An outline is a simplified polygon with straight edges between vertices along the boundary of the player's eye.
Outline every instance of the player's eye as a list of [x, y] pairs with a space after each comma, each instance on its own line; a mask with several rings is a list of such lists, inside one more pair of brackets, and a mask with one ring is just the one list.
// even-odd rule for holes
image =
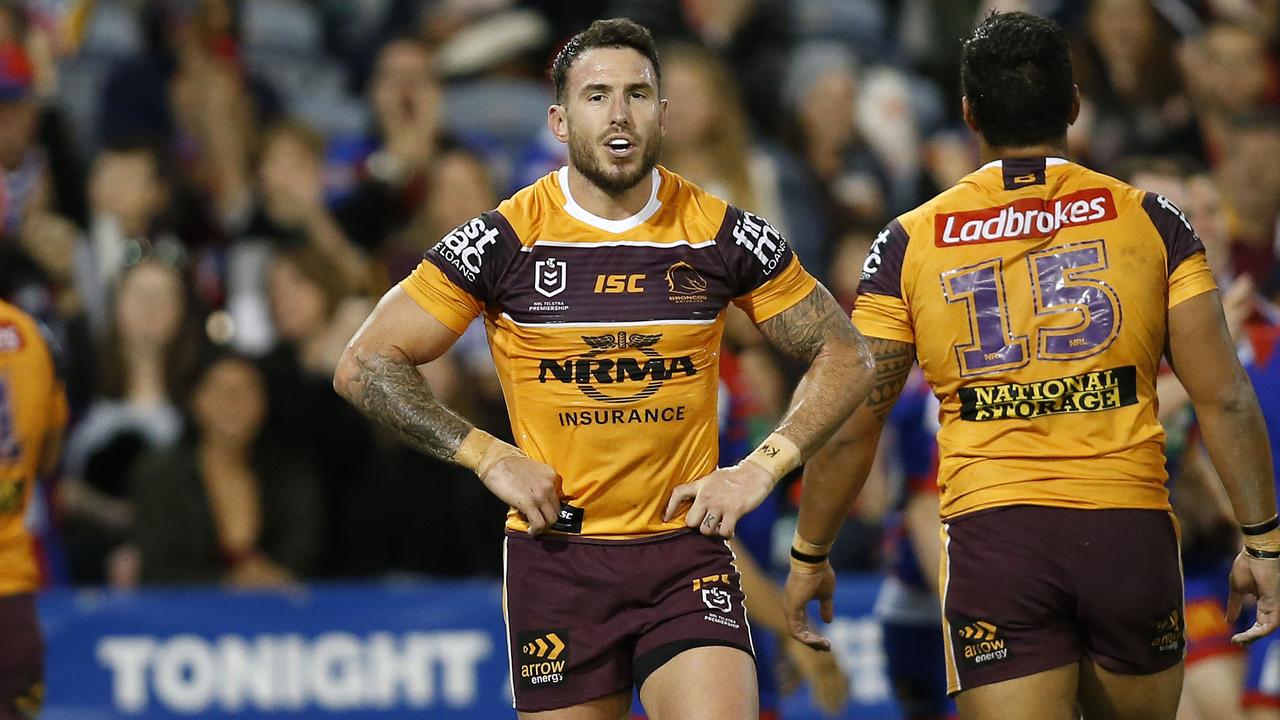
[[599, 102], [604, 100], [604, 95], [600, 93], [596, 93], [589, 96], [588, 99], [591, 102]]
[[632, 98], [637, 99], [646, 99], [647, 97], [646, 93], [642, 91], [632, 91]]

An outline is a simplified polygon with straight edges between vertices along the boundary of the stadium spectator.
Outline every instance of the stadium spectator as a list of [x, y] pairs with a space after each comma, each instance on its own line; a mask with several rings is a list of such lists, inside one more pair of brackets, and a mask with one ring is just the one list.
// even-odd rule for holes
[[92, 165], [89, 180], [90, 220], [85, 241], [78, 249], [76, 257], [76, 285], [86, 303], [95, 337], [100, 340], [105, 337], [110, 323], [110, 300], [129, 264], [158, 243], [177, 247], [182, 242], [173, 232], [173, 176], [163, 148], [151, 141], [133, 140], [109, 145], [99, 152]]
[[1255, 115], [1236, 118], [1230, 125], [1219, 163], [1214, 173], [1233, 221], [1230, 227], [1231, 268], [1252, 278], [1256, 285], [1269, 295], [1280, 267], [1275, 241], [1277, 221], [1280, 216], [1280, 165], [1270, 160], [1280, 156], [1280, 115]]
[[270, 443], [286, 452], [288, 457], [304, 460], [315, 471], [326, 511], [326, 528], [317, 569], [328, 574], [365, 566], [355, 554], [362, 545], [355, 528], [367, 528], [373, 523], [359, 515], [371, 511], [361, 494], [371, 480], [369, 466], [376, 449], [367, 421], [332, 392], [331, 377], [343, 348], [371, 306], [359, 296], [350, 296], [333, 261], [316, 248], [306, 246], [277, 252], [269, 268], [270, 309], [278, 344], [262, 360], [270, 411], [264, 432]]
[[219, 352], [208, 359], [198, 373], [190, 401], [191, 430], [186, 440], [173, 447], [148, 454], [138, 462], [132, 473], [130, 492], [137, 513], [131, 536], [138, 555], [138, 580], [145, 584], [220, 583], [242, 587], [277, 587], [297, 582], [314, 570], [322, 533], [322, 502], [307, 464], [263, 440], [269, 400], [263, 374], [249, 359]]
[[63, 515], [70, 573], [75, 582], [101, 584], [108, 578], [107, 558], [127, 537], [134, 512], [128, 496], [127, 479], [132, 463], [145, 449], [165, 447], [177, 441], [183, 426], [180, 408], [190, 387], [200, 338], [200, 328], [183, 274], [173, 263], [181, 251], [171, 244], [159, 244], [153, 249], [157, 255], [133, 265], [122, 275], [112, 308], [111, 324], [101, 354], [99, 394], [68, 438], [64, 478], [57, 498]]
[[1231, 149], [1232, 121], [1239, 117], [1251, 115], [1268, 106], [1274, 106], [1277, 100], [1272, 78], [1276, 69], [1270, 55], [1267, 36], [1260, 26], [1228, 21], [1218, 21], [1209, 25], [1203, 33], [1188, 40], [1179, 55], [1179, 68], [1185, 77], [1193, 108], [1204, 136], [1205, 160], [1215, 167], [1223, 154]]
[[362, 162], [362, 180], [339, 210], [338, 216], [351, 239], [365, 249], [378, 255], [388, 239], [407, 225], [423, 202], [424, 194], [430, 191], [425, 182], [425, 176], [436, 156], [443, 133], [441, 121], [443, 92], [432, 66], [433, 56], [429, 48], [420, 41], [408, 36], [389, 41], [379, 53], [368, 92], [369, 100], [376, 124], [376, 146]]
[[1175, 62], [1176, 38], [1172, 29], [1149, 0], [1092, 0], [1081, 33], [1074, 44], [1073, 53], [1082, 100], [1082, 114], [1089, 118], [1088, 156], [1080, 158], [1103, 171], [1111, 171], [1119, 159], [1127, 154], [1182, 153], [1202, 157], [1200, 131]]
[[777, 149], [764, 147], [754, 138], [731, 72], [714, 53], [697, 45], [682, 43], [664, 47], [664, 94], [668, 100], [669, 125], [664, 139], [662, 164], [738, 206], [772, 219], [815, 275], [825, 278], [825, 226], [822, 221], [813, 187], [795, 159]]
[[889, 177], [883, 163], [860, 138], [855, 116], [857, 93], [854, 56], [846, 47], [829, 42], [813, 42], [796, 48], [788, 67], [782, 106], [792, 117], [794, 146], [823, 192], [825, 223], [829, 233], [857, 221], [879, 224], [887, 216], [890, 200]]

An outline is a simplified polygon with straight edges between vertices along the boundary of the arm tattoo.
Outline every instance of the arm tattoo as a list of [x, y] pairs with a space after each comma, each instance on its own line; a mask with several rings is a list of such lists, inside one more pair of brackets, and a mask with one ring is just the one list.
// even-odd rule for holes
[[802, 300], [781, 313], [759, 324], [759, 329], [775, 348], [795, 360], [810, 364], [829, 340], [837, 340], [857, 345], [860, 339], [845, 315], [828, 291], [819, 284]]
[[776, 429], [795, 442], [806, 457], [816, 450], [865, 398], [872, 381], [872, 356], [865, 339], [856, 330], [827, 290], [819, 284], [805, 299], [758, 326], [774, 347], [799, 361], [808, 363], [808, 369], [793, 393], [789, 407]]
[[868, 338], [871, 353], [875, 359], [876, 367], [875, 375], [867, 401], [867, 407], [874, 412], [875, 416], [882, 420], [887, 416], [901, 392], [914, 361], [915, 350], [913, 344], [877, 338]]
[[368, 417], [393, 431], [406, 444], [430, 456], [447, 461], [452, 461], [459, 446], [471, 429], [472, 425], [438, 402], [413, 364], [404, 358], [375, 352], [371, 357], [358, 358], [359, 371], [354, 380], [353, 402]]

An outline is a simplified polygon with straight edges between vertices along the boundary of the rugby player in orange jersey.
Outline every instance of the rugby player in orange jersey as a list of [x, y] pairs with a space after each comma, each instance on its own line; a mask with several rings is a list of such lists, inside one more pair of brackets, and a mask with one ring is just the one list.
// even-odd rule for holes
[[961, 70], [965, 122], [978, 134], [985, 164], [934, 199], [892, 221], [872, 245], [852, 317], [871, 344], [878, 366], [872, 395], [808, 465], [785, 597], [793, 635], [816, 647], [828, 645], [808, 626], [804, 607], [814, 598], [829, 621], [834, 576], [824, 556], [867, 473], [884, 418], [916, 360], [940, 402], [939, 473], [944, 545], [940, 581], [948, 687], [964, 720], [1058, 720], [1098, 718], [1171, 720], [1176, 714], [1185, 645], [1183, 603], [1176, 523], [1169, 512], [1161, 426], [1156, 419], [1155, 378], [1162, 355], [1167, 355], [1196, 408], [1205, 441], [1247, 540], [1230, 573], [1229, 615], [1238, 616], [1244, 595], [1257, 598], [1258, 623], [1232, 639], [1243, 644], [1273, 631], [1280, 616], [1280, 538], [1266, 429], [1249, 381], [1239, 365], [1201, 244], [1184, 215], [1167, 200], [1063, 159], [1067, 128], [1080, 111], [1066, 35], [1055, 23], [1024, 13], [990, 15], [964, 43]]
[[[613, 720], [626, 717], [635, 686], [651, 719], [754, 719], [758, 715], [756, 681], [740, 579], [727, 544], [737, 521], [829, 436], [869, 391], [872, 364], [865, 344], [828, 292], [805, 271], [785, 240], [764, 219], [723, 202], [656, 164], [665, 122], [659, 61], [648, 31], [629, 20], [599, 21], [569, 41], [552, 65], [557, 101], [548, 111], [548, 129], [569, 147], [570, 163], [442, 238], [407, 279], [388, 292], [348, 346], [335, 375], [335, 388], [358, 408], [425, 453], [470, 467], [494, 494], [508, 503], [504, 596], [515, 707], [522, 718]], [[777, 430], [740, 464], [717, 470], [717, 374], [725, 310], [730, 301], [743, 310], [777, 349], [810, 366]], [[481, 432], [437, 402], [415, 367], [439, 357], [482, 314], [519, 449]]]
[[67, 419], [67, 403], [61, 381], [57, 378], [51, 354], [33, 319], [14, 306], [0, 300], [0, 719], [37, 717], [43, 700], [43, 643], [36, 614], [35, 592], [39, 585], [39, 571], [35, 551], [35, 541], [25, 521], [33, 496], [36, 477], [53, 472], [57, 462], [62, 436]]

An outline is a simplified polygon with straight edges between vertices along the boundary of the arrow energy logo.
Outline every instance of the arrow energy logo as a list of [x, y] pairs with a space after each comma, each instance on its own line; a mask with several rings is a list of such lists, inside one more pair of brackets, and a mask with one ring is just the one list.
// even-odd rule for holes
[[521, 653], [520, 666], [520, 681], [523, 688], [530, 689], [538, 687], [559, 685], [564, 683], [569, 639], [569, 632], [563, 628], [546, 631], [539, 631], [517, 634]]

